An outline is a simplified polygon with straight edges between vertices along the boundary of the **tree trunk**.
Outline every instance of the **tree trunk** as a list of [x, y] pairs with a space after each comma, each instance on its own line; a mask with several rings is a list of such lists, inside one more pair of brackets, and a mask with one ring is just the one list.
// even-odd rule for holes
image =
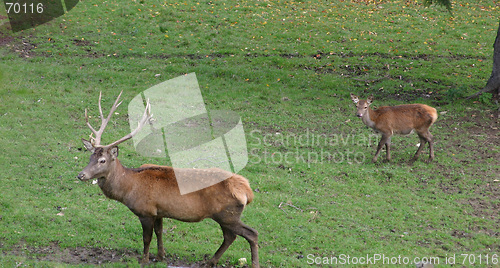
[[478, 96], [486, 92], [493, 92], [494, 98], [498, 100], [500, 92], [500, 22], [497, 34], [494, 45], [493, 66], [491, 75], [484, 89], [468, 97], [467, 100]]

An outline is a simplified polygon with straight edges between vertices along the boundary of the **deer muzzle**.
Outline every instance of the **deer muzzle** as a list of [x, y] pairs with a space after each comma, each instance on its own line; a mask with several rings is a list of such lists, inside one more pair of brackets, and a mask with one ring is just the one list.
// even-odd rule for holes
[[88, 181], [90, 178], [85, 175], [87, 174], [83, 171], [81, 172], [77, 175], [77, 178], [82, 181]]

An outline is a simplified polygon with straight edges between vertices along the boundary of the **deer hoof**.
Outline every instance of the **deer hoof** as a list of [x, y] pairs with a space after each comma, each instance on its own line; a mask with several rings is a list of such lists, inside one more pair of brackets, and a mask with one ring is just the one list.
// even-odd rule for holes
[[206, 262], [204, 266], [209, 267], [216, 267], [218, 261], [216, 261], [212, 259], [210, 259], [210, 260]]
[[141, 267], [143, 265], [145, 265], [149, 264], [149, 258], [144, 258], [140, 260]]
[[165, 258], [165, 253], [161, 254], [158, 254], [157, 259], [159, 261], [163, 261]]

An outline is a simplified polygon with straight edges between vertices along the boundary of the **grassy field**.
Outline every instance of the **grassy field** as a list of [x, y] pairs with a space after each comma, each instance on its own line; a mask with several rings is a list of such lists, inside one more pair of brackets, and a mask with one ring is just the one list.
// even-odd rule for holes
[[[454, 3], [452, 16], [442, 7], [423, 8], [420, 1], [179, 1], [106, 1], [84, 0], [64, 16], [32, 29], [13, 34], [9, 30], [5, 12], [0, 14], [0, 140], [2, 172], [0, 176], [0, 267], [67, 267], [101, 264], [112, 267], [137, 266], [142, 248], [142, 233], [139, 221], [124, 205], [106, 198], [97, 185], [79, 182], [76, 176], [87, 164], [90, 155], [79, 141], [91, 134], [84, 121], [84, 108], [96, 112], [98, 92], [103, 91], [103, 106], [106, 111], [122, 89], [125, 104], [142, 91], [162, 82], [188, 73], [195, 72], [208, 110], [233, 110], [241, 116], [247, 137], [249, 164], [239, 173], [248, 178], [255, 193], [255, 200], [245, 210], [242, 220], [259, 231], [261, 267], [335, 266], [334, 259], [359, 266], [386, 266], [387, 262], [410, 263], [416, 260], [435, 258], [441, 265], [455, 262], [461, 266], [494, 266], [499, 261], [500, 203], [500, 143], [498, 107], [487, 93], [474, 101], [462, 99], [484, 87], [491, 72], [493, 48], [500, 6], [490, 1], [473, 1]], [[439, 118], [431, 130], [435, 138], [436, 160], [426, 164], [427, 148], [419, 161], [410, 163], [418, 142], [417, 135], [392, 137], [392, 161], [371, 162], [378, 139], [354, 114], [355, 108], [349, 96], [351, 92], [364, 97], [374, 94], [374, 106], [408, 103], [424, 103], [437, 108]], [[170, 265], [198, 264], [215, 252], [222, 240], [222, 234], [217, 224], [209, 220], [194, 225], [166, 219], [164, 240]], [[127, 110], [123, 104], [117, 111], [103, 138], [105, 144], [128, 134]], [[250, 258], [248, 243], [239, 237], [221, 259], [220, 266], [239, 267], [238, 258]], [[162, 159], [139, 156], [130, 141], [120, 145], [120, 159], [125, 166], [136, 167], [146, 162], [162, 164]], [[156, 254], [156, 245], [153, 241], [151, 253]], [[164, 268], [166, 262], [153, 264]]]

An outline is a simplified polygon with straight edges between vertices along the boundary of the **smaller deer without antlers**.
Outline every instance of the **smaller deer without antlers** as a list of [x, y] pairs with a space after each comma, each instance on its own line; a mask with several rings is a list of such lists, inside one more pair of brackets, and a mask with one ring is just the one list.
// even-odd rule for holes
[[186, 222], [198, 222], [206, 218], [210, 218], [216, 221], [222, 229], [224, 241], [220, 247], [208, 262], [209, 266], [215, 266], [223, 254], [239, 234], [249, 242], [251, 250], [252, 266], [258, 268], [259, 264], [257, 243], [258, 235], [257, 231], [241, 222], [240, 217], [245, 206], [251, 202], [254, 196], [247, 179], [239, 175], [218, 169], [183, 169], [179, 171], [194, 178], [205, 179], [211, 176], [224, 174], [227, 179], [204, 189], [181, 195], [176, 179], [175, 174], [178, 170], [171, 167], [146, 164], [134, 169], [123, 167], [118, 159], [118, 149], [117, 145], [133, 137], [151, 118], [149, 101], [137, 128], [129, 134], [118, 140], [108, 145], [101, 145], [101, 136], [113, 113], [119, 105], [120, 94], [112, 107], [108, 117], [104, 118], [101, 107], [101, 94], [99, 98], [99, 111], [102, 122], [100, 127], [97, 131], [90, 125], [86, 110], [85, 115], [87, 124], [95, 137], [89, 141], [82, 139], [85, 146], [92, 153], [89, 163], [77, 177], [84, 182], [97, 177], [99, 186], [107, 197], [118, 201], [126, 205], [139, 219], [142, 225], [144, 249], [141, 263], [149, 263], [149, 248], [154, 230], [157, 237], [158, 251], [158, 259], [162, 260], [165, 255], [162, 239], [162, 221], [164, 217], [175, 219]]
[[355, 95], [351, 94], [351, 98], [356, 105], [357, 109], [356, 115], [361, 118], [364, 124], [383, 135], [378, 145], [376, 153], [372, 162], [376, 162], [382, 148], [385, 144], [387, 153], [387, 161], [391, 160], [390, 147], [391, 136], [395, 133], [404, 135], [411, 134], [415, 129], [420, 139], [420, 144], [412, 160], [413, 161], [417, 160], [426, 142], [429, 143], [430, 155], [429, 159], [431, 162], [434, 158], [433, 143], [433, 137], [428, 130], [437, 119], [437, 113], [435, 108], [422, 104], [412, 104], [392, 106], [384, 106], [374, 110], [370, 109], [370, 105], [373, 101], [373, 96], [368, 97], [366, 100], [361, 100]]

